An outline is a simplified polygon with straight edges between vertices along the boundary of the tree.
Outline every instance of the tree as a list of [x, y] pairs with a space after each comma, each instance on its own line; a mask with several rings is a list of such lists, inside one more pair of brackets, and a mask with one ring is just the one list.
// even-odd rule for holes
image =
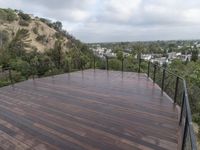
[[120, 49], [117, 53], [117, 59], [119, 60], [123, 60], [123, 53]]
[[135, 56], [133, 55], [137, 55], [138, 60], [140, 58], [142, 53], [145, 52], [145, 48], [143, 44], [141, 43], [135, 43], [137, 44], [133, 45], [132, 55]]
[[47, 54], [58, 68], [59, 68], [62, 62], [64, 55], [63, 51], [62, 50], [62, 42], [59, 40], [57, 40], [54, 45], [54, 48], [53, 49], [49, 49], [47, 52]]
[[55, 30], [60, 31], [62, 31], [62, 23], [59, 21], [57, 21], [53, 23], [53, 28], [54, 26]]
[[191, 60], [195, 62], [198, 60], [198, 54], [199, 52], [197, 48], [196, 47], [193, 51], [192, 49], [192, 53]]
[[29, 31], [26, 29], [19, 29], [16, 34], [16, 35], [10, 43], [9, 42], [8, 48], [9, 52], [12, 57], [13, 58], [17, 57], [21, 57], [25, 55], [26, 49], [25, 51], [25, 47], [29, 47], [29, 45], [26, 40], [29, 36]]
[[21, 17], [19, 18], [23, 19], [25, 21], [30, 21], [31, 19], [31, 17], [27, 14], [26, 14], [21, 11], [17, 14]]

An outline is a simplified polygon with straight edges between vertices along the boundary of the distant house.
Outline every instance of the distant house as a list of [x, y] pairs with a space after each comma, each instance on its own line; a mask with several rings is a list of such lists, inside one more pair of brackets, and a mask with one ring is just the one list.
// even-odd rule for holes
[[152, 59], [152, 54], [142, 54], [141, 57], [141, 59], [145, 60], [149, 60]]
[[191, 61], [191, 56], [193, 55], [189, 54], [186, 54], [178, 56], [179, 59], [183, 61]]
[[177, 58], [177, 53], [175, 52], [171, 52], [166, 55], [168, 55], [168, 59], [172, 60], [176, 58]]
[[162, 66], [162, 65], [170, 63], [170, 61], [165, 57], [161, 57], [159, 58], [151, 59], [151, 62], [156, 62], [160, 65]]

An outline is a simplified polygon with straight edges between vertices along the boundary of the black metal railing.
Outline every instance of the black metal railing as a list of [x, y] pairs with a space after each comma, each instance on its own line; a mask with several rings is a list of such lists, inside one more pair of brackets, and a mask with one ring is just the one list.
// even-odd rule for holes
[[[110, 57], [106, 56], [99, 58], [98, 56], [94, 56], [93, 67], [95, 69], [102, 69], [111, 70], [115, 70], [120, 71], [118, 70], [132, 72], [136, 72], [140, 73], [141, 72], [145, 72], [146, 69], [147, 71], [147, 65], [145, 66], [146, 62], [145, 64], [141, 59], [132, 59], [132, 57], [124, 57], [120, 59], [118, 59], [115, 57]], [[98, 62], [97, 60], [98, 58]]]
[[32, 79], [49, 76], [52, 76], [64, 73], [77, 71], [86, 69], [91, 68], [92, 65], [91, 64], [87, 65], [80, 59], [79, 59], [72, 61], [68, 62], [68, 61], [63, 62], [53, 61], [39, 62], [35, 63], [31, 63], [24, 67], [17, 66], [10, 64], [5, 67], [0, 67], [0, 87], [6, 86], [8, 85], [12, 85], [12, 86], [16, 83], [22, 81], [32, 78]]
[[[148, 61], [144, 61], [141, 59], [134, 59], [136, 60], [131, 63], [135, 63], [135, 69], [134, 67], [128, 70], [129, 71], [131, 71], [141, 73], [147, 73], [148, 78], [152, 79], [154, 83], [158, 84], [161, 89], [162, 94], [163, 93], [165, 92], [172, 100], [174, 104], [179, 106], [180, 108], [179, 124], [180, 130], [180, 136], [179, 149], [184, 150], [197, 150], [196, 137], [193, 128], [192, 122], [192, 118], [189, 101], [188, 94], [188, 92], [185, 79], [168, 70], [166, 67], [162, 67], [162, 66], [156, 63], [151, 62], [151, 60], [147, 62]], [[116, 60], [118, 58], [112, 58], [106, 57], [104, 58], [105, 68], [103, 69], [112, 70], [116, 70], [115, 68], [111, 68], [110, 64], [109, 66], [111, 60], [114, 59]], [[117, 61], [121, 62], [121, 71], [127, 71], [126, 67], [124, 62], [125, 62], [127, 58], [123, 58], [123, 59]], [[94, 63], [93, 67], [97, 69], [96, 63]], [[143, 65], [143, 67], [142, 64], [146, 64], [147, 66]]]
[[147, 73], [148, 77], [152, 78], [154, 83], [156, 83], [161, 87], [161, 91], [164, 92], [169, 96], [170, 96], [174, 103], [175, 104], [179, 105], [181, 109], [180, 110], [179, 124], [180, 128], [180, 145], [181, 145], [180, 149], [183, 150], [197, 150], [196, 139], [196, 137], [193, 128], [192, 122], [192, 118], [189, 101], [188, 97], [188, 93], [186, 83], [186, 81], [181, 77], [168, 70], [164, 67], [162, 67], [159, 65], [155, 63], [153, 63], [149, 61], [148, 64], [148, 68]]

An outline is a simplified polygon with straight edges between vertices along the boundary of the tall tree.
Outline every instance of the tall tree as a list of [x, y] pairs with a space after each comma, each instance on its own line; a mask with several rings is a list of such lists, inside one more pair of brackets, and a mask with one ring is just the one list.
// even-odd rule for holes
[[191, 60], [195, 62], [198, 60], [198, 56], [199, 52], [197, 48], [195, 47], [192, 51], [192, 53]]

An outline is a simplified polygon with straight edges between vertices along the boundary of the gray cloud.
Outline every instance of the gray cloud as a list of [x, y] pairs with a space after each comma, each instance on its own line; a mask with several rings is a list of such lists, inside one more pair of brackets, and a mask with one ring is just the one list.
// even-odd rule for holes
[[18, 0], [0, 0], [0, 7], [8, 7], [16, 9], [20, 9], [28, 13], [31, 13], [42, 17], [46, 17], [55, 20], [59, 20], [63, 22], [65, 29], [75, 35], [76, 37], [85, 42], [110, 41], [122, 41], [145, 40], [157, 40], [161, 39], [165, 40], [170, 39], [181, 39], [200, 38], [200, 21], [198, 15], [200, 12], [200, 1], [198, 0], [152, 0], [81, 0], [36, 0], [32, 1]]

